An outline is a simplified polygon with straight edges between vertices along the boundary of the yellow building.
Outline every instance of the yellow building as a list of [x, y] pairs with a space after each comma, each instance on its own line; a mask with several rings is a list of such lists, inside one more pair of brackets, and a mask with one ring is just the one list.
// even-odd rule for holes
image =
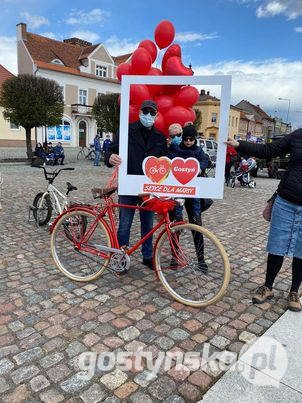
[[[220, 100], [213, 96], [211, 96], [209, 91], [201, 90], [200, 93], [199, 101], [195, 104], [194, 108], [199, 110], [201, 113], [201, 123], [198, 129], [199, 134], [204, 137], [209, 138], [213, 138], [214, 140], [218, 140], [218, 134], [220, 114]], [[229, 136], [233, 138], [238, 134], [239, 130], [240, 113], [240, 109], [231, 105], [230, 107], [229, 124]]]
[[[15, 125], [8, 120], [4, 119], [3, 114], [3, 109], [4, 108], [0, 107], [0, 147], [24, 147], [26, 144], [26, 136], [24, 128]], [[1, 87], [4, 81], [9, 78], [13, 77], [13, 74], [11, 73], [0, 64], [0, 90], [1, 92]], [[34, 131], [32, 131], [32, 143], [34, 139]]]

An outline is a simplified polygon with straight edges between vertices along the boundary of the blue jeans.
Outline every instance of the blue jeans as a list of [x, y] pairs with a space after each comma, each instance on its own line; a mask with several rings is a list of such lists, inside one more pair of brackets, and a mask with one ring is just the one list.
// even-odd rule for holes
[[94, 166], [98, 166], [99, 165], [100, 155], [101, 151], [97, 150], [95, 150], [95, 155]]
[[[119, 213], [119, 225], [117, 233], [118, 240], [120, 246], [129, 246], [129, 242], [131, 226], [134, 218], [135, 210], [128, 208], [120, 208]], [[140, 211], [141, 233], [142, 239], [153, 227], [153, 221], [154, 213], [150, 211]], [[142, 254], [144, 259], [148, 259], [152, 258], [153, 249], [152, 246], [152, 237], [149, 237], [142, 245]], [[140, 200], [138, 196], [119, 196], [119, 203], [129, 205], [135, 205], [139, 204]]]
[[[191, 212], [193, 216], [198, 216], [200, 213], [200, 199], [198, 198], [195, 198], [191, 199], [191, 206], [192, 212]], [[181, 217], [182, 215], [183, 210], [183, 206], [177, 205], [176, 207], [175, 205], [174, 212], [176, 217]]]

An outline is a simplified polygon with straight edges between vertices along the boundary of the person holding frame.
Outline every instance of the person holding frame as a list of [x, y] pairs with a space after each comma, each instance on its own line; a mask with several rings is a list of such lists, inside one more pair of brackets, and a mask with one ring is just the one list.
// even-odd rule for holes
[[[166, 156], [168, 152], [166, 138], [163, 134], [155, 128], [154, 124], [158, 114], [157, 104], [151, 100], [145, 100], [141, 106], [139, 114], [139, 121], [129, 124], [128, 139], [128, 152], [127, 171], [128, 175], [144, 175], [142, 165], [145, 158], [149, 156], [153, 156], [157, 157]], [[135, 210], [127, 208], [120, 208], [119, 215], [119, 225], [117, 233], [119, 244], [127, 247], [129, 244], [130, 232], [134, 216]], [[118, 134], [105, 155], [105, 164], [109, 167], [118, 166], [123, 162], [119, 154], [119, 136]], [[141, 233], [142, 238], [150, 231], [153, 226], [153, 221], [154, 213], [150, 211], [140, 211]], [[153, 253], [152, 242], [152, 236], [142, 246], [143, 264], [153, 270], [152, 253]], [[119, 203], [126, 205], [139, 205], [142, 201], [139, 196], [129, 195], [119, 195]]]

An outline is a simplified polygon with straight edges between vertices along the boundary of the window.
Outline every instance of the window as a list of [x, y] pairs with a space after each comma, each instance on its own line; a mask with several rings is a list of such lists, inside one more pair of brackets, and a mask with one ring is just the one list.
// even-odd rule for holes
[[83, 105], [87, 105], [87, 90], [81, 90], [80, 88], [79, 93], [79, 104]]
[[212, 113], [212, 117], [211, 122], [215, 124], [217, 121], [217, 113]]
[[56, 64], [63, 65], [64, 67], [64, 63], [59, 59], [53, 59], [51, 62], [51, 63]]
[[96, 75], [102, 77], [107, 77], [107, 67], [99, 65], [96, 65]]
[[238, 117], [236, 117], [236, 128], [238, 125]]
[[64, 86], [59, 86], [62, 92], [63, 98], [63, 102], [64, 100]]
[[234, 115], [232, 118], [232, 126], [234, 126]]
[[217, 143], [214, 143], [214, 148], [216, 151], [218, 147]]
[[10, 123], [10, 129], [13, 130], [20, 130], [20, 126], [17, 125], [11, 122]]

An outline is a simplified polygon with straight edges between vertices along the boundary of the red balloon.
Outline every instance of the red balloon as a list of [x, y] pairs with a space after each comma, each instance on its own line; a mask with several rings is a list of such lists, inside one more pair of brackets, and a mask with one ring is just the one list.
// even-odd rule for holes
[[182, 126], [188, 121], [190, 120], [190, 114], [187, 108], [180, 106], [175, 106], [171, 108], [170, 108], [166, 114], [164, 116], [167, 127], [174, 123], [178, 123]]
[[[155, 96], [157, 94], [162, 90], [162, 86], [160, 85], [148, 85], [149, 93], [150, 91], [151, 96]], [[147, 75], [154, 76], [159, 76], [163, 75], [162, 71], [161, 70], [157, 68], [151, 67]]]
[[179, 105], [187, 107], [193, 106], [198, 100], [199, 98], [199, 93], [197, 89], [195, 87], [191, 86], [185, 86], [180, 89], [180, 90], [176, 96], [174, 97], [175, 105]]
[[157, 48], [154, 42], [150, 40], [144, 40], [139, 43], [138, 48], [142, 47], [143, 48], [147, 50], [151, 57], [152, 61], [152, 63], [156, 60], [157, 54]]
[[189, 108], [187, 108], [187, 109], [189, 116], [188, 122], [189, 121], [194, 122], [196, 118], [196, 114], [194, 110], [195, 109]]
[[182, 62], [180, 57], [176, 56], [171, 56], [167, 61], [165, 65], [164, 71], [163, 71], [165, 75], [184, 75], [188, 76], [193, 75], [193, 71], [189, 68], [185, 67]]
[[122, 75], [128, 75], [130, 74], [131, 64], [129, 63], [121, 63], [118, 67], [116, 73], [118, 80], [122, 81], [121, 80]]
[[167, 95], [159, 95], [155, 100], [155, 101], [157, 104], [159, 112], [163, 113], [164, 114], [172, 107], [174, 106], [174, 101], [172, 97]]
[[173, 25], [170, 21], [166, 20], [162, 20], [157, 26], [154, 33], [155, 41], [159, 48], [162, 49], [168, 46], [173, 42], [175, 35], [175, 29]]
[[142, 84], [131, 84], [130, 89], [130, 103], [133, 104], [137, 105], [140, 108], [143, 101], [146, 100], [150, 99], [150, 94], [148, 89], [146, 85]]
[[130, 103], [129, 108], [129, 123], [131, 123], [135, 122], [139, 120], [139, 107], [136, 105], [131, 105]]
[[173, 56], [177, 56], [181, 58], [181, 48], [178, 44], [174, 44], [170, 46], [169, 47], [166, 51], [163, 57], [162, 62], [162, 70], [164, 70], [166, 63], [169, 58]]
[[119, 95], [118, 98], [118, 103], [120, 106], [121, 100], [121, 95]]
[[163, 133], [164, 132], [166, 127], [164, 118], [162, 114], [163, 113], [158, 112], [158, 115], [155, 121], [154, 125], [156, 129]]
[[176, 96], [180, 89], [181, 89], [182, 85], [162, 85], [162, 90], [161, 94], [172, 96]]
[[152, 61], [151, 57], [149, 53], [145, 48], [141, 47], [137, 49], [136, 49], [133, 54], [131, 60], [131, 74], [135, 74], [142, 75], [147, 74], [147, 73], [150, 69], [152, 62]]

